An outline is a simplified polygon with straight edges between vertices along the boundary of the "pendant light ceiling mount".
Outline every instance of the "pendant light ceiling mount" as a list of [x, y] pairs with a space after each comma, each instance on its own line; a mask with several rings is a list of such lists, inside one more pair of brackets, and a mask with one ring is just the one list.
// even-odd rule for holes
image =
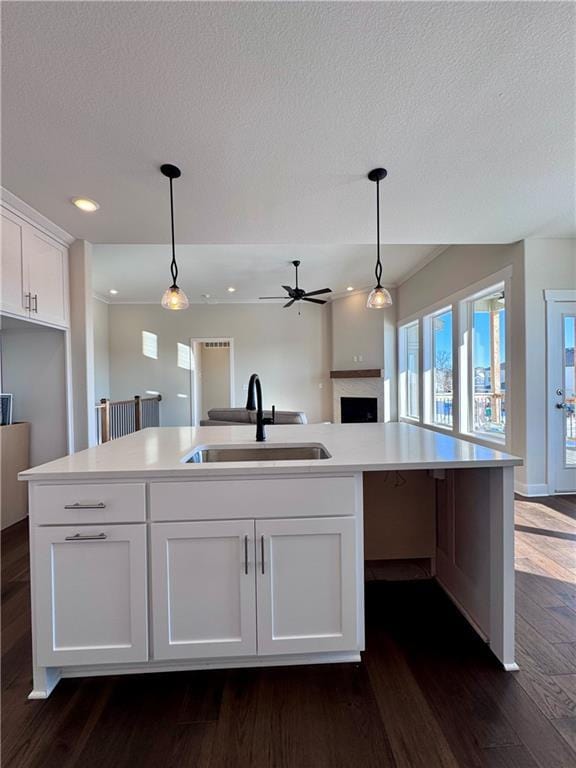
[[377, 232], [377, 257], [375, 273], [377, 284], [373, 290], [369, 294], [366, 306], [373, 309], [381, 309], [392, 305], [392, 299], [388, 290], [381, 285], [382, 269], [382, 264], [380, 256], [380, 205], [379, 184], [387, 175], [387, 170], [383, 168], [375, 168], [369, 172], [367, 176], [369, 180], [376, 183]]
[[178, 269], [176, 261], [175, 248], [174, 212], [173, 197], [173, 180], [181, 176], [181, 171], [177, 166], [170, 164], [163, 164], [160, 168], [161, 173], [169, 179], [170, 183], [170, 205], [171, 227], [172, 258], [170, 268], [172, 279], [172, 285], [165, 292], [162, 297], [161, 303], [164, 308], [172, 310], [179, 310], [188, 308], [189, 302], [187, 296], [177, 285]]

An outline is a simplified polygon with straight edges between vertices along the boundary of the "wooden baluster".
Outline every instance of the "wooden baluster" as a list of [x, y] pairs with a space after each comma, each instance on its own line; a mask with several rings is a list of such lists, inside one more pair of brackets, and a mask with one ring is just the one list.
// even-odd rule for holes
[[142, 427], [142, 407], [141, 398], [139, 395], [135, 395], [134, 400], [134, 421], [135, 431], [140, 431]]
[[100, 402], [102, 406], [100, 410], [101, 427], [100, 425], [101, 438], [102, 444], [110, 440], [110, 404], [108, 398], [101, 398]]

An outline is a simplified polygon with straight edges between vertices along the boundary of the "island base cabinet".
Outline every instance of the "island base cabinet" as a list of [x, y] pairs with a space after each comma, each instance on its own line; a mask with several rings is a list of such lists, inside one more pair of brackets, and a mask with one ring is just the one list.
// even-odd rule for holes
[[155, 660], [169, 659], [248, 656], [256, 654], [256, 610], [254, 544], [254, 521], [223, 521], [156, 523], [151, 526], [153, 629], [153, 656]]
[[148, 657], [146, 535], [146, 525], [36, 527], [33, 531], [34, 565], [32, 580], [37, 666], [54, 667], [146, 661]]
[[358, 649], [358, 613], [361, 603], [358, 596], [358, 590], [357, 561], [356, 520], [352, 517], [328, 518], [313, 518], [262, 520], [256, 520], [256, 537], [260, 558], [257, 576], [258, 651], [260, 655], [330, 652]]

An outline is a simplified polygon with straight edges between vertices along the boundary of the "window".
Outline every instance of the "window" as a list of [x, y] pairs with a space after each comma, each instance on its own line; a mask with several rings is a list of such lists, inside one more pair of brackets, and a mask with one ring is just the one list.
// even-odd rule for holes
[[472, 336], [469, 354], [471, 358], [468, 418], [469, 418], [469, 431], [486, 438], [503, 438], [506, 426], [506, 359], [505, 328], [506, 318], [504, 289], [497, 289], [469, 301]]
[[178, 367], [183, 368], [187, 370], [191, 370], [192, 366], [192, 362], [191, 349], [189, 345], [184, 344], [177, 342], [177, 363]]
[[413, 419], [419, 419], [419, 322], [415, 321], [401, 328], [399, 341], [400, 355], [400, 386], [401, 404], [400, 408], [401, 416]]
[[433, 393], [431, 420], [434, 424], [451, 427], [453, 423], [453, 364], [452, 341], [452, 310], [448, 309], [432, 317], [432, 371]]
[[147, 357], [157, 359], [158, 357], [157, 335], [151, 332], [146, 331], [142, 331], [142, 354]]

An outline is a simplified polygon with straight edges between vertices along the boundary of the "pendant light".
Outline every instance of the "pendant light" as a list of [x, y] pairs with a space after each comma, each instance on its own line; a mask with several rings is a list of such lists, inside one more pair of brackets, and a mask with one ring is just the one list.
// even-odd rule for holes
[[171, 224], [172, 258], [170, 268], [172, 279], [172, 284], [164, 293], [161, 301], [162, 307], [172, 310], [179, 310], [188, 308], [189, 304], [188, 298], [182, 289], [178, 287], [177, 283], [178, 269], [176, 261], [175, 252], [174, 218], [173, 195], [173, 179], [181, 177], [181, 172], [179, 168], [170, 164], [163, 164], [160, 168], [163, 175], [170, 179], [170, 202]]
[[376, 183], [377, 211], [377, 259], [375, 273], [377, 284], [373, 290], [369, 294], [366, 306], [373, 309], [380, 309], [388, 307], [393, 304], [392, 298], [388, 290], [381, 285], [382, 267], [380, 256], [380, 207], [379, 184], [387, 175], [387, 171], [383, 168], [376, 168], [369, 172], [368, 179]]

